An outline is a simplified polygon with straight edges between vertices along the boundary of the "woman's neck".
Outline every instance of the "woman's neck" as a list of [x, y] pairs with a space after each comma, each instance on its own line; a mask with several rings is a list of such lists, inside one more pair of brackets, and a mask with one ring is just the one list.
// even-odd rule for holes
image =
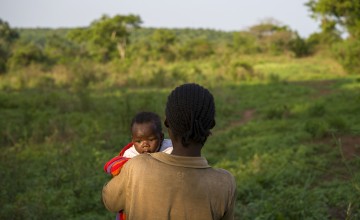
[[173, 150], [171, 154], [174, 155], [180, 156], [195, 157], [199, 157], [201, 156], [201, 152], [202, 146], [201, 144], [191, 144], [187, 146], [183, 146], [182, 144], [177, 143], [173, 143]]
[[182, 156], [193, 157], [200, 157], [201, 155], [201, 150], [203, 145], [198, 143], [190, 142], [190, 144], [186, 146], [184, 146], [182, 142], [181, 137], [174, 135], [174, 134], [170, 128], [168, 128], [168, 130], [169, 136], [172, 142], [173, 148], [172, 155]]

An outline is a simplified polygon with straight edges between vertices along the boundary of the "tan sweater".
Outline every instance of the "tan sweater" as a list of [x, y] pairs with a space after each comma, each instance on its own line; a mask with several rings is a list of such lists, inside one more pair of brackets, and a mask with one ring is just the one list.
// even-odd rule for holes
[[143, 154], [135, 157], [127, 162], [122, 169], [119, 175], [111, 179], [104, 187], [102, 193], [103, 202], [106, 208], [113, 212], [124, 210], [126, 215], [126, 220], [150, 220], [157, 219], [161, 220], [170, 219], [189, 219], [199, 220], [222, 219], [234, 219], [234, 208], [236, 197], [236, 185], [234, 177], [227, 170], [211, 168], [204, 157], [184, 157], [166, 154], [162, 152], [150, 154]]

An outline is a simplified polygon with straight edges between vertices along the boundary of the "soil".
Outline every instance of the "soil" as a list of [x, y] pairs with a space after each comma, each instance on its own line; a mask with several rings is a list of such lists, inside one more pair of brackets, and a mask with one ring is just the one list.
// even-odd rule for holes
[[302, 81], [294, 82], [295, 85], [299, 85], [313, 88], [313, 89], [317, 90], [315, 94], [313, 94], [310, 98], [314, 99], [327, 95], [331, 94], [334, 92], [331, 88], [331, 86], [337, 81], [333, 80], [322, 80], [320, 81]]
[[319, 144], [324, 144], [333, 147], [340, 148], [342, 153], [338, 156], [343, 156], [345, 160], [351, 160], [357, 157], [360, 157], [360, 136], [356, 136], [344, 135], [342, 136], [336, 137], [335, 141], [333, 137], [327, 137], [317, 140], [314, 141], [314, 143]]
[[227, 127], [227, 128], [217, 133], [222, 133], [230, 130], [234, 128], [242, 125], [245, 124], [251, 120], [255, 117], [255, 110], [253, 109], [247, 109], [249, 110], [245, 110], [241, 115], [239, 120], [232, 121]]

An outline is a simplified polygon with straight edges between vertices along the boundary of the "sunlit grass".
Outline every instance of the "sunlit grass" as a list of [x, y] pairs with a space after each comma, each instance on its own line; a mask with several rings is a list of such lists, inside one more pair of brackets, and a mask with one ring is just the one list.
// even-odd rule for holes
[[255, 65], [255, 69], [260, 72], [269, 77], [273, 77], [277, 76], [280, 80], [295, 81], [313, 80], [330, 79], [335, 79], [343, 77], [345, 73], [341, 66], [332, 60], [328, 58], [314, 57], [309, 58], [305, 58], [296, 60], [289, 60], [285, 62], [265, 62]]

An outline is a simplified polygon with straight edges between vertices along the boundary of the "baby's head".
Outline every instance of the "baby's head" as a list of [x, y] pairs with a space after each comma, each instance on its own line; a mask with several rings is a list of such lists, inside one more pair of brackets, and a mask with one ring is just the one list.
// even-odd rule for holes
[[161, 120], [159, 116], [155, 113], [151, 112], [141, 112], [136, 114], [131, 123], [131, 127], [132, 141], [138, 153], [142, 154], [143, 153], [152, 153], [158, 151], [164, 138], [164, 135], [162, 131]]

